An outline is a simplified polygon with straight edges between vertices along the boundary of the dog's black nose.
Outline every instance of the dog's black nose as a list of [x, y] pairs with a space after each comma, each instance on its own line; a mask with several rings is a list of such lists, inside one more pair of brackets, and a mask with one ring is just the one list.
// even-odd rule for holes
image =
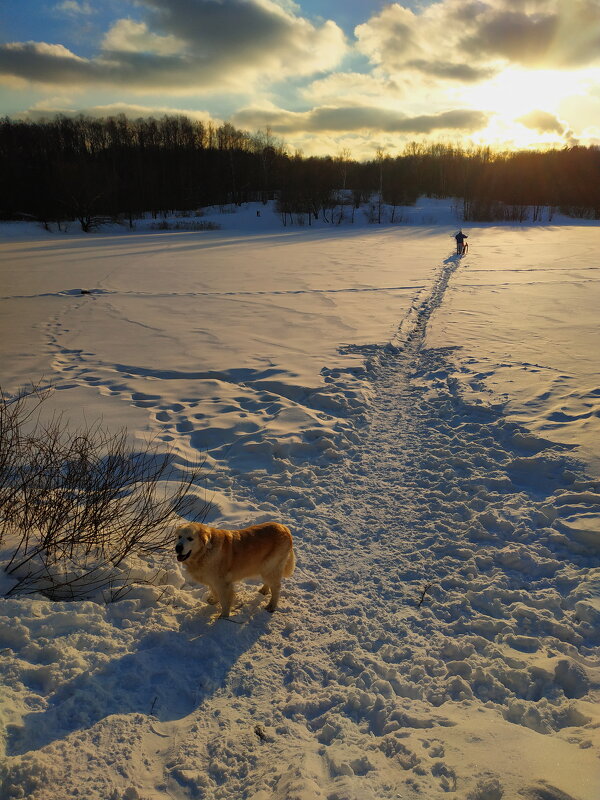
[[175, 548], [175, 549], [177, 553], [181, 553], [183, 549], [183, 547], [182, 543], [178, 543]]

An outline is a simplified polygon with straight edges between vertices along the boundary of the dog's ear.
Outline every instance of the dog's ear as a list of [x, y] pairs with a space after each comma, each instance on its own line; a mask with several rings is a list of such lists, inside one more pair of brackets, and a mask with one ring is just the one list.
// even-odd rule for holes
[[184, 537], [191, 534], [191, 531], [188, 524], [183, 524], [185, 525], [180, 525], [176, 528], [174, 533], [176, 538]]
[[198, 538], [202, 545], [202, 550], [210, 549], [211, 543], [211, 538], [210, 533], [203, 525], [198, 531]]

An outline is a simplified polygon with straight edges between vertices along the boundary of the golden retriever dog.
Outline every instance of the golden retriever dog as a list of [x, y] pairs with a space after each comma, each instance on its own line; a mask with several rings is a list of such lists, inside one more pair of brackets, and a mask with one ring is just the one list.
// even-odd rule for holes
[[210, 604], [220, 602], [222, 619], [228, 617], [234, 600], [234, 582], [248, 577], [260, 577], [265, 584], [258, 590], [263, 594], [271, 594], [266, 610], [273, 613], [277, 606], [283, 576], [291, 576], [295, 567], [295, 558], [291, 533], [286, 526], [273, 522], [254, 525], [240, 530], [229, 530], [210, 527], [201, 523], [188, 523], [176, 529], [177, 541], [175, 548], [178, 562], [182, 563], [190, 578], [209, 587], [211, 593], [207, 599]]

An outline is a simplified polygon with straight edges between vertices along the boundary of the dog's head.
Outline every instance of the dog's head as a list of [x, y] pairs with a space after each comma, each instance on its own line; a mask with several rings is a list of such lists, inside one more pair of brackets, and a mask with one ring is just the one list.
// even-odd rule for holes
[[185, 562], [193, 555], [199, 554], [206, 549], [209, 539], [209, 534], [205, 527], [198, 523], [190, 523], [180, 527], [176, 530], [177, 540], [175, 547], [178, 562]]

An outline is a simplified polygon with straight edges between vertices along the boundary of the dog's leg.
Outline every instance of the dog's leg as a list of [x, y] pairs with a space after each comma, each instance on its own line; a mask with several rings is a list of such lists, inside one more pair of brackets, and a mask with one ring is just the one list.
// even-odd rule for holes
[[207, 603], [211, 605], [215, 605], [217, 602], [217, 598], [216, 593], [215, 591], [211, 589], [205, 599]]
[[258, 591], [262, 594], [265, 595], [269, 594], [270, 590], [269, 586], [265, 583]]
[[281, 584], [280, 579], [274, 579], [269, 580], [269, 586], [271, 593], [271, 597], [270, 601], [266, 607], [266, 610], [272, 613], [276, 610], [280, 594]]
[[233, 584], [229, 582], [224, 581], [214, 586], [214, 588], [221, 607], [221, 611], [220, 618], [226, 618], [229, 616], [234, 598]]

